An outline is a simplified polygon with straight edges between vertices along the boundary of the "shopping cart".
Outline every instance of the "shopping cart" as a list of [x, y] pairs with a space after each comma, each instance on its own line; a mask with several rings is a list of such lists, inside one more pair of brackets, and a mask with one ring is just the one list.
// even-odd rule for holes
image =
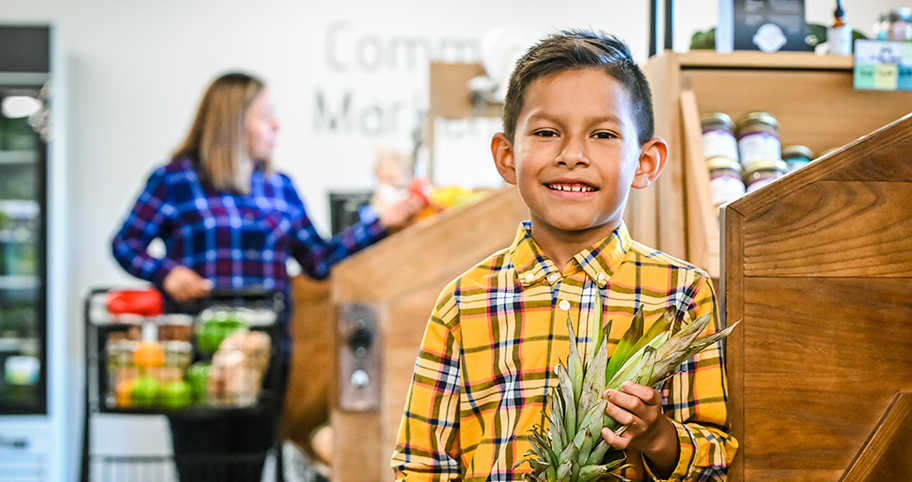
[[[109, 309], [111, 296], [120, 291], [104, 288], [91, 290], [84, 302], [85, 332], [85, 395], [81, 482], [177, 481], [177, 467], [184, 479], [221, 481], [245, 472], [261, 471], [267, 457], [272, 454], [276, 481], [283, 482], [282, 446], [278, 433], [266, 453], [222, 453], [159, 455], [99, 455], [91, 453], [91, 439], [105, 435], [92, 433], [91, 417], [96, 414], [119, 414], [138, 417], [160, 415], [193, 423], [255, 416], [262, 413], [280, 414], [284, 380], [281, 318], [285, 312], [282, 294], [262, 289], [213, 290], [209, 298], [189, 304], [166, 306], [167, 314], [139, 315], [123, 313], [113, 314]], [[218, 380], [198, 380], [192, 387], [186, 380], [201, 360], [236, 359], [229, 346], [243, 346], [244, 355], [261, 364], [262, 371], [249, 370], [246, 358], [235, 372], [216, 371], [214, 364], [210, 377], [223, 376]], [[230, 330], [223, 327], [241, 322], [247, 330]], [[153, 336], [157, 342], [140, 346]], [[247, 378], [228, 378], [240, 374]], [[233, 341], [226, 341], [239, 333]], [[206, 375], [208, 369], [197, 374]]]

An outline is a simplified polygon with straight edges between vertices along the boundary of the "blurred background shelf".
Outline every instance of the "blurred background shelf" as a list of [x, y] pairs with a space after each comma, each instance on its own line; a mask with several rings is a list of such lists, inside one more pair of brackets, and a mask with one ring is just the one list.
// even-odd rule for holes
[[37, 276], [15, 275], [7, 275], [3, 276], [0, 276], [0, 290], [10, 290], [33, 289], [39, 287], [41, 283], [41, 278]]
[[8, 165], [31, 164], [35, 163], [39, 157], [35, 151], [23, 150], [16, 151], [0, 150], [0, 165]]

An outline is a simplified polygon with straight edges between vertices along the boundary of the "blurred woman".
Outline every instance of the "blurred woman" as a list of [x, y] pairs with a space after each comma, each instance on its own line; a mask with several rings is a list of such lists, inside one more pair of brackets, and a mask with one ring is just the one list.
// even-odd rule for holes
[[[169, 162], [154, 171], [112, 243], [114, 258], [132, 275], [154, 283], [170, 299], [179, 303], [207, 296], [213, 288], [239, 289], [253, 286], [283, 293], [290, 302], [290, 282], [285, 263], [292, 256], [310, 277], [325, 278], [334, 264], [385, 236], [388, 229], [401, 226], [422, 207], [418, 197], [410, 197], [385, 210], [379, 218], [367, 210], [361, 222], [326, 240], [315, 231], [291, 178], [272, 169], [272, 155], [278, 129], [270, 93], [261, 81], [247, 74], [231, 73], [217, 78], [206, 90], [188, 135]], [[254, 413], [200, 420], [171, 417], [172, 439], [181, 480], [259, 480], [265, 454], [277, 438], [278, 410], [275, 406]], [[155, 237], [163, 240], [166, 250], [162, 259], [149, 255], [148, 246]], [[206, 454], [242, 454], [246, 456], [207, 460]], [[196, 459], [185, 455], [205, 454]], [[288, 347], [287, 330], [283, 346]]]

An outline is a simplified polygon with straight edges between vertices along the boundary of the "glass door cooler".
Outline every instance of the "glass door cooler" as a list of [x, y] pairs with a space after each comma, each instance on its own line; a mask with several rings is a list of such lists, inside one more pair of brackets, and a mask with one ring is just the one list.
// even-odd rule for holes
[[[47, 147], [43, 134], [47, 128], [47, 68], [34, 67], [36, 57], [31, 56], [24, 63], [7, 49], [0, 49], [0, 414], [47, 414], [47, 363], [46, 282], [46, 169]], [[7, 45], [18, 44], [47, 55], [47, 28], [21, 27], [2, 27], [0, 31], [0, 41]]]

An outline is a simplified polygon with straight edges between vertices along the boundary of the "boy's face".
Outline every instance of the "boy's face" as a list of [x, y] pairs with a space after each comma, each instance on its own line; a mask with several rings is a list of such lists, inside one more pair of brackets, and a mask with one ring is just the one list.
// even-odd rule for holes
[[630, 98], [625, 88], [614, 78], [595, 67], [554, 73], [533, 81], [527, 88], [523, 108], [518, 119], [513, 143], [499, 133], [492, 142], [492, 150], [499, 171], [507, 182], [518, 186], [521, 197], [530, 210], [534, 235], [547, 234], [553, 238], [594, 243], [606, 236], [620, 224], [630, 187], [647, 187], [658, 175], [667, 156], [667, 147], [661, 139], [655, 138], [640, 147]]

